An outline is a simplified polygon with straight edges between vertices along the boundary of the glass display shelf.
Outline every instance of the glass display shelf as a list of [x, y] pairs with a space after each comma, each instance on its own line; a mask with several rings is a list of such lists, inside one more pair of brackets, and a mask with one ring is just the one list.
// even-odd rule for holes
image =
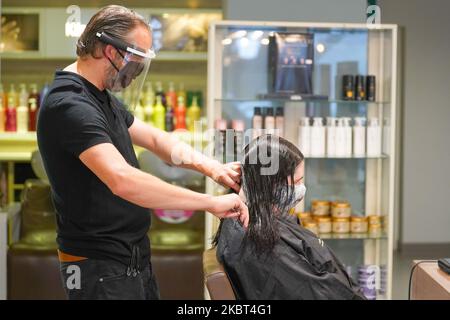
[[389, 156], [385, 154], [380, 154], [382, 155], [372, 156], [352, 156], [348, 157], [328, 156], [305, 156], [305, 159], [311, 160], [316, 159], [330, 159], [339, 160], [358, 159], [385, 159], [389, 157]]
[[362, 240], [366, 239], [371, 240], [377, 240], [386, 239], [388, 238], [387, 234], [383, 232], [383, 233], [375, 235], [376, 234], [364, 233], [359, 234], [357, 233], [338, 234], [332, 233], [324, 233], [318, 234], [318, 237], [325, 240]]
[[304, 99], [273, 98], [267, 99], [269, 98], [253, 99], [238, 98], [232, 99], [219, 99], [218, 98], [214, 99], [215, 102], [232, 103], [256, 103], [265, 102], [269, 103], [271, 102], [280, 103], [287, 102], [291, 103], [295, 102], [302, 103], [315, 103], [330, 104], [334, 103], [339, 104], [348, 104], [353, 105], [366, 104], [387, 105], [391, 103], [388, 101], [378, 101], [356, 100], [352, 100], [330, 99], [316, 99], [312, 98]]

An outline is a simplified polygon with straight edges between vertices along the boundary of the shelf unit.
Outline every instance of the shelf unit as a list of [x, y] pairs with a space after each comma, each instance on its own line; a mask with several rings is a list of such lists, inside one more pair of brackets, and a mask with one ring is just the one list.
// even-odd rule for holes
[[[343, 263], [350, 266], [367, 265], [383, 266], [386, 271], [386, 288], [378, 293], [377, 299], [390, 299], [392, 290], [392, 266], [394, 242], [394, 217], [398, 211], [398, 141], [399, 131], [397, 85], [398, 66], [397, 62], [398, 30], [397, 25], [379, 25], [375, 27], [362, 24], [328, 23], [262, 22], [254, 21], [222, 21], [210, 25], [208, 59], [208, 89], [207, 100], [208, 127], [213, 128], [216, 119], [242, 119], [249, 130], [254, 107], [284, 107], [285, 138], [297, 144], [299, 119], [304, 116], [313, 117], [376, 117], [382, 120], [382, 154], [377, 157], [350, 157], [346, 158], [324, 157], [309, 157], [305, 159], [305, 181], [308, 191], [298, 210], [308, 211], [312, 199], [336, 200], [343, 199], [350, 201], [354, 213], [365, 215], [379, 215], [387, 217], [384, 231], [379, 237], [366, 234], [324, 234], [318, 235], [332, 247]], [[275, 32], [314, 33], [314, 43], [313, 94], [328, 99], [303, 99], [298, 95], [280, 99], [264, 99], [268, 91], [268, 36]], [[341, 94], [341, 79], [344, 74], [376, 75], [376, 101], [343, 101]], [[209, 248], [219, 220], [208, 214], [205, 218], [205, 247]], [[206, 187], [208, 194], [218, 194], [222, 190], [208, 178]], [[322, 43], [321, 51], [315, 46]]]

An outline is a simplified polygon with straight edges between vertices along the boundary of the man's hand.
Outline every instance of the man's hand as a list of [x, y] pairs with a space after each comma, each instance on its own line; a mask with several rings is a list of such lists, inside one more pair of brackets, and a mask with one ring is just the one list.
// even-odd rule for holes
[[226, 194], [228, 195], [218, 196], [212, 197], [211, 206], [210, 208], [207, 208], [207, 210], [219, 218], [238, 218], [246, 229], [248, 226], [249, 218], [248, 209], [247, 207], [237, 194]]
[[214, 160], [209, 163], [207, 171], [209, 177], [210, 177], [216, 182], [224, 186], [229, 187], [239, 193], [240, 187], [240, 183], [241, 169], [240, 162], [232, 162], [223, 164], [218, 161]]

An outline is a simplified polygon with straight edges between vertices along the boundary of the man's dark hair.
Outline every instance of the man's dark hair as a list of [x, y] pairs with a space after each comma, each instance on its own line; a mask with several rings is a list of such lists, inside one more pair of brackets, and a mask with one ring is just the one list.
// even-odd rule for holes
[[77, 47], [76, 52], [78, 57], [83, 57], [90, 55], [95, 58], [100, 58], [99, 49], [103, 50], [106, 45], [98, 40], [96, 33], [104, 32], [112, 37], [126, 42], [126, 37], [129, 32], [139, 25], [146, 26], [150, 32], [150, 27], [143, 17], [134, 11], [122, 6], [114, 5], [110, 5], [100, 9], [90, 20], [77, 42]]

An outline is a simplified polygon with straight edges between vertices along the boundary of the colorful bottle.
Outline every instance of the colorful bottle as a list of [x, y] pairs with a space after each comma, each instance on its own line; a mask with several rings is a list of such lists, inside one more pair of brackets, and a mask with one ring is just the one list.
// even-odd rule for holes
[[187, 113], [187, 127], [189, 131], [194, 132], [195, 127], [195, 123], [200, 120], [201, 114], [201, 110], [197, 102], [197, 96], [193, 96], [192, 105], [188, 108]]
[[156, 99], [156, 103], [153, 109], [152, 119], [153, 125], [153, 126], [162, 130], [165, 130], [165, 109], [162, 103], [162, 96], [157, 94]]
[[14, 84], [10, 84], [10, 88], [7, 95], [7, 105], [12, 105], [15, 107], [17, 107], [19, 101], [17, 92], [16, 92]]
[[165, 116], [165, 130], [169, 132], [172, 132], [174, 129], [174, 112], [171, 98], [166, 100], [167, 106]]
[[156, 92], [155, 96], [157, 97], [160, 96], [161, 98], [161, 102], [164, 107], [166, 106], [166, 98], [163, 89], [162, 83], [159, 80], [156, 84]]
[[26, 85], [23, 83], [22, 82], [19, 86], [19, 95], [18, 106], [27, 106], [28, 104], [28, 97], [29, 97], [28, 93], [26, 89]]
[[21, 103], [17, 108], [16, 115], [17, 126], [17, 130], [15, 131], [23, 133], [24, 132], [28, 132], [29, 122], [28, 108], [27, 101], [25, 101], [25, 106], [23, 103], [22, 105], [22, 100]]
[[36, 131], [37, 121], [37, 115], [38, 111], [37, 102], [36, 98], [29, 98], [28, 104], [29, 112], [29, 125], [28, 130], [31, 131]]
[[5, 131], [6, 115], [6, 99], [3, 88], [3, 86], [0, 82], [0, 132], [4, 132]]
[[15, 132], [17, 131], [16, 106], [16, 97], [14, 93], [14, 92], [9, 91], [11, 92], [8, 94], [8, 103], [6, 111], [5, 131], [11, 132]]
[[144, 118], [147, 123], [151, 124], [152, 122], [153, 105], [154, 105], [155, 96], [151, 82], [147, 82], [146, 85], [143, 98]]
[[177, 105], [175, 108], [174, 114], [175, 122], [175, 129], [186, 129], [186, 109], [184, 100], [183, 96], [178, 96], [177, 100]]
[[187, 99], [187, 94], [184, 87], [184, 83], [180, 83], [179, 90], [177, 93], [177, 98], [181, 96], [183, 97], [183, 100], [186, 105]]
[[31, 91], [31, 92], [28, 99], [29, 115], [29, 131], [36, 131], [37, 119], [37, 115], [40, 105], [39, 106], [40, 96], [37, 88], [37, 84], [34, 83], [30, 85]]
[[177, 94], [174, 87], [174, 83], [173, 82], [169, 82], [169, 88], [167, 92], [166, 93], [166, 102], [167, 106], [169, 102], [170, 101], [172, 108], [176, 108], [177, 100]]

